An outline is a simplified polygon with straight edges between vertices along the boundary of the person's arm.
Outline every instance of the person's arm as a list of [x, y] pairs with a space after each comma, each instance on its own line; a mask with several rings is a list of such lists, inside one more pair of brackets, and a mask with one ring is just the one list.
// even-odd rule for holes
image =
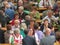
[[41, 0], [39, 3], [39, 7], [44, 7], [43, 4], [43, 0]]
[[5, 27], [1, 27], [0, 29], [6, 31], [8, 29]]

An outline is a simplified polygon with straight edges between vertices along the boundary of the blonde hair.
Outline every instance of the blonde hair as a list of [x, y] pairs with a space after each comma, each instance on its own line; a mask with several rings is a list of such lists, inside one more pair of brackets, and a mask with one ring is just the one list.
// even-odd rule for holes
[[27, 29], [27, 25], [25, 23], [21, 23], [21, 29], [27, 30], [25, 29]]
[[18, 30], [14, 30], [14, 34], [20, 33], [20, 31]]
[[22, 6], [20, 6], [19, 9], [24, 10], [24, 7]]

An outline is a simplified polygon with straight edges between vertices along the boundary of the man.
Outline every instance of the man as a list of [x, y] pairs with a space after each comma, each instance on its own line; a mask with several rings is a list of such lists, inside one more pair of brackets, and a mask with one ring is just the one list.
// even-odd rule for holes
[[3, 10], [0, 10], [0, 43], [4, 43], [4, 32], [6, 29], [6, 20], [3, 14]]
[[39, 3], [39, 7], [49, 7], [53, 8], [52, 5], [53, 7], [51, 0], [41, 0]]
[[37, 45], [34, 39], [28, 35], [29, 31], [30, 30], [26, 30], [24, 31], [26, 35], [26, 36], [23, 40], [23, 44], [21, 45]]
[[15, 13], [13, 9], [11, 9], [9, 4], [8, 3], [5, 7], [5, 14], [7, 14], [11, 20], [14, 18], [14, 13]]
[[54, 45], [60, 45], [60, 31], [57, 31], [56, 34], [56, 43], [55, 41]]
[[24, 13], [24, 7], [22, 6], [21, 5], [18, 9], [19, 16], [21, 19], [25, 19], [26, 13]]
[[46, 28], [45, 35], [46, 35], [42, 40], [41, 38], [40, 45], [53, 45], [55, 41], [55, 36], [50, 36], [51, 30], [48, 28]]
[[51, 23], [51, 21], [57, 22], [58, 18], [55, 18], [55, 16], [53, 16], [53, 12], [50, 10], [47, 11], [47, 17], [46, 15], [43, 19], [43, 21], [46, 19], [48, 19], [48, 22]]

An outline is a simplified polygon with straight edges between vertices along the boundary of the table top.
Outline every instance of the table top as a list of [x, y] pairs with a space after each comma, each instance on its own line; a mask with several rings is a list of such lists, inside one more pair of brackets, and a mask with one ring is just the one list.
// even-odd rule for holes
[[47, 10], [47, 8], [43, 8], [39, 7], [41, 8], [37, 8], [37, 10]]
[[1, 45], [12, 45], [10, 44], [0, 44]]

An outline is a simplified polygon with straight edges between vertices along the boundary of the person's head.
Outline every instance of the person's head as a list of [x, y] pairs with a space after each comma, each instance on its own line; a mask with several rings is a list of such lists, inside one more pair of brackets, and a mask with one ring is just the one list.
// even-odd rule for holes
[[57, 31], [56, 34], [56, 40], [60, 42], [60, 31]]
[[17, 26], [21, 23], [20, 22], [19, 20], [15, 20], [14, 23], [15, 26]]
[[23, 5], [23, 1], [21, 0], [18, 1], [18, 6], [22, 6]]
[[33, 18], [30, 19], [30, 24], [33, 24], [34, 26], [35, 19]]
[[28, 35], [29, 31], [27, 28], [26, 30], [24, 30], [25, 35]]
[[37, 23], [34, 24], [34, 29], [37, 30], [38, 30], [39, 24]]
[[19, 30], [15, 30], [14, 33], [17, 38], [20, 34], [20, 31]]
[[51, 17], [53, 15], [53, 11], [52, 10], [48, 10], [47, 13], [48, 17]]
[[5, 6], [9, 3], [6, 1], [4, 1], [3, 4]]
[[26, 20], [30, 20], [31, 17], [28, 15], [26, 15], [25, 18]]
[[57, 1], [57, 6], [60, 7], [60, 1]]
[[25, 23], [21, 23], [21, 29], [26, 30], [27, 29], [27, 25]]
[[51, 33], [51, 29], [50, 28], [46, 28], [45, 33], [46, 36], [49, 36]]
[[11, 24], [8, 24], [7, 26], [7, 30], [11, 30]]
[[44, 25], [48, 24], [48, 19], [45, 19], [44, 21]]
[[18, 12], [21, 13], [23, 12], [24, 8], [25, 7], [21, 6], [19, 7], [18, 8]]
[[0, 10], [0, 15], [3, 15], [3, 10]]
[[14, 15], [14, 19], [19, 19], [19, 14], [17, 13], [15, 14]]

